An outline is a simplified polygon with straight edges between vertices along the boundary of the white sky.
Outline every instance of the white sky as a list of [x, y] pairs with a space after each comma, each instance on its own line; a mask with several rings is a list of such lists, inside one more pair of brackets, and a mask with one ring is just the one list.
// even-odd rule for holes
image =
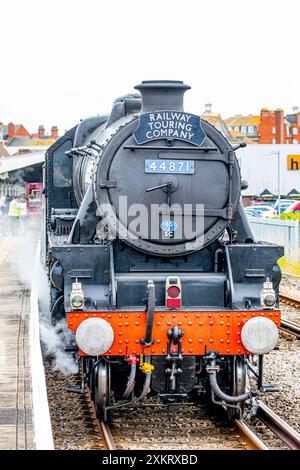
[[22, 123], [32, 132], [42, 123], [48, 128], [56, 123], [62, 131], [77, 123], [80, 118], [109, 112], [112, 102], [117, 96], [133, 91], [133, 86], [143, 80], [156, 79], [176, 79], [184, 81], [193, 88], [186, 93], [185, 110], [201, 114], [207, 101], [213, 102], [213, 111], [221, 113], [223, 117], [238, 114], [258, 113], [262, 107], [282, 107], [289, 113], [294, 105], [300, 105], [299, 88], [300, 84], [299, 47], [300, 17], [300, 0], [294, 0], [122, 0], [0, 0], [0, 38], [1, 50], [0, 81], [0, 121]]

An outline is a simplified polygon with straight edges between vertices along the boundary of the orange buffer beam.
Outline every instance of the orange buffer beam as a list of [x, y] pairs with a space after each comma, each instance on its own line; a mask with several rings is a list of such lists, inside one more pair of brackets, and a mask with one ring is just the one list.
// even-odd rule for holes
[[[263, 310], [261, 311], [164, 311], [155, 311], [153, 330], [154, 345], [144, 349], [144, 353], [148, 355], [165, 355], [167, 351], [167, 330], [176, 325], [184, 331], [184, 335], [182, 339], [182, 352], [186, 355], [204, 355], [208, 349], [218, 351], [220, 355], [250, 354], [243, 346], [241, 339], [241, 330], [246, 321], [257, 316], [263, 316], [273, 321], [278, 328], [280, 324], [280, 310]], [[145, 336], [147, 312], [121, 311], [107, 311], [105, 312], [72, 312], [67, 314], [68, 327], [75, 332], [80, 324], [88, 318], [102, 318], [111, 324], [115, 335], [112, 347], [105, 355], [120, 355], [139, 354], [143, 352], [143, 348], [139, 341]], [[80, 355], [85, 355], [81, 350]]]

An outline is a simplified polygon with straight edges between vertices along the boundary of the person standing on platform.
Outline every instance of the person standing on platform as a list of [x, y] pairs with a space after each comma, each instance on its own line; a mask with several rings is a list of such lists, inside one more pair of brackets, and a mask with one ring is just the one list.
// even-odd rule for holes
[[20, 198], [18, 202], [19, 207], [20, 211], [20, 221], [19, 223], [21, 236], [22, 235], [25, 233], [25, 226], [27, 213], [26, 202], [24, 198]]
[[10, 229], [11, 235], [17, 235], [19, 234], [20, 226], [20, 217], [21, 213], [19, 201], [19, 197], [14, 197], [16, 198], [13, 198], [9, 205], [8, 216], [10, 220]]

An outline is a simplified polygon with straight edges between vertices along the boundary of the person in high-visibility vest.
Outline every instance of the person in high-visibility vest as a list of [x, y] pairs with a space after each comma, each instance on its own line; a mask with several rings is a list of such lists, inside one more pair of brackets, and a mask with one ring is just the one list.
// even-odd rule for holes
[[11, 234], [14, 235], [19, 234], [21, 212], [19, 203], [19, 199], [18, 197], [13, 199], [12, 200], [9, 205], [8, 216], [10, 220], [10, 226]]

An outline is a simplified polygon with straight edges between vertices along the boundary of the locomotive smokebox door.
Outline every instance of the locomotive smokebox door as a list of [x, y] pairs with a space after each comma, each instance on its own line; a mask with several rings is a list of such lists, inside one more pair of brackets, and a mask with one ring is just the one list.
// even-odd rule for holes
[[[240, 179], [238, 165], [232, 158], [231, 148], [222, 136], [197, 116], [183, 111], [183, 94], [189, 87], [180, 82], [155, 82], [144, 82], [136, 87], [142, 94], [142, 108], [140, 117], [122, 127], [104, 149], [94, 180], [94, 189], [99, 211], [106, 219], [111, 229], [119, 231], [118, 235], [135, 248], [159, 256], [177, 256], [201, 249], [220, 235], [231, 220], [233, 210], [237, 204], [240, 192]], [[112, 205], [114, 214], [107, 215], [104, 208]]]

